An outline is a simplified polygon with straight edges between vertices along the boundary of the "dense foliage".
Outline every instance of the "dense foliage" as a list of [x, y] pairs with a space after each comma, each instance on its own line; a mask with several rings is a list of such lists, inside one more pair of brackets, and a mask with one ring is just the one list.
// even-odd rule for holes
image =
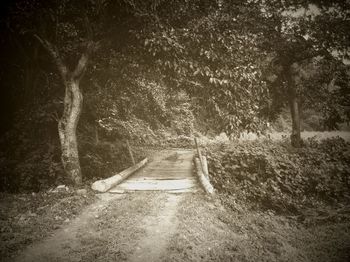
[[309, 139], [305, 148], [297, 149], [280, 142], [262, 141], [246, 142], [212, 148], [208, 154], [210, 178], [218, 192], [234, 195], [237, 200], [244, 201], [254, 207], [273, 210], [284, 213], [299, 213], [302, 207], [309, 206], [320, 202], [336, 204], [341, 203], [348, 203], [350, 196], [350, 144], [340, 138], [321, 140]]
[[[173, 86], [185, 90], [194, 98], [197, 106], [196, 114], [204, 116], [216, 132], [225, 132], [229, 135], [236, 135], [243, 130], [257, 131], [262, 128], [266, 116], [262, 113], [267, 107], [269, 98], [265, 82], [262, 81], [261, 62], [265, 57], [264, 53], [258, 51], [258, 36], [251, 32], [252, 17], [256, 14], [256, 9], [246, 3], [237, 3], [237, 9], [214, 2], [200, 1], [182, 3], [174, 1], [172, 7], [183, 12], [191, 12], [191, 15], [183, 16], [180, 23], [177, 13], [159, 17], [159, 27], [144, 36], [145, 47], [155, 61], [166, 82]], [[164, 7], [160, 6], [160, 13]]]
[[[347, 61], [349, 40], [346, 28], [349, 5], [348, 1], [265, 1], [261, 0], [219, 1], [198, 0], [190, 1], [82, 0], [47, 1], [39, 0], [15, 0], [6, 4], [0, 19], [0, 27], [2, 32], [0, 74], [4, 94], [1, 98], [1, 140], [0, 165], [2, 189], [26, 185], [37, 190], [44, 184], [63, 179], [61, 160], [62, 146], [58, 138], [57, 124], [64, 114], [66, 90], [55, 61], [59, 61], [66, 66], [67, 72], [74, 72], [82, 55], [93, 44], [88, 62], [81, 75], [80, 89], [84, 101], [77, 131], [80, 161], [83, 166], [83, 177], [104, 176], [112, 164], [118, 170], [128, 163], [124, 149], [123, 143], [127, 139], [136, 144], [191, 146], [191, 136], [201, 133], [216, 135], [223, 132], [236, 137], [243, 130], [263, 132], [268, 120], [274, 120], [289, 101], [291, 89], [295, 103], [319, 111], [327, 128], [332, 129], [349, 118], [349, 68], [341, 62]], [[42, 43], [51, 43], [59, 59], [52, 59]]]

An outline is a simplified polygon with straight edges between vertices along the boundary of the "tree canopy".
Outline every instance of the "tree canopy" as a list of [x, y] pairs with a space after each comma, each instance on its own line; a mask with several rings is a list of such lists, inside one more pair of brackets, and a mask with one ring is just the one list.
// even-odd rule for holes
[[[332, 0], [327, 1], [305, 0], [235, 0], [195, 0], [191, 1], [139, 0], [93, 0], [35, 1], [17, 0], [8, 3], [1, 18], [3, 56], [0, 71], [5, 96], [4, 101], [10, 113], [3, 113], [6, 119], [3, 133], [14, 127], [35, 125], [44, 127], [41, 132], [57, 143], [57, 122], [66, 122], [63, 117], [73, 110], [74, 87], [78, 95], [80, 108], [73, 126], [77, 126], [77, 136], [92, 140], [93, 133], [102, 132], [121, 139], [142, 137], [142, 134], [132, 134], [130, 126], [142, 126], [142, 132], [151, 132], [178, 125], [178, 119], [186, 119], [184, 126], [193, 126], [194, 119], [204, 123], [215, 133], [225, 132], [232, 137], [243, 131], [264, 132], [269, 121], [273, 121], [286, 104], [290, 107], [293, 126], [291, 139], [294, 146], [301, 146], [300, 128], [300, 116], [303, 108], [313, 108], [322, 113], [326, 128], [337, 128], [337, 123], [349, 120], [349, 29], [350, 1]], [[29, 133], [34, 137], [34, 129], [30, 127]]]

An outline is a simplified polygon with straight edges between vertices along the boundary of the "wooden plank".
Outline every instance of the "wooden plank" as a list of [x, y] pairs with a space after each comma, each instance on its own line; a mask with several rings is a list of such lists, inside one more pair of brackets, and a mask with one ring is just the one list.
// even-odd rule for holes
[[[152, 172], [147, 172], [147, 175], [146, 176], [155, 176], [159, 177], [166, 176], [190, 176], [189, 172], [191, 171], [185, 172], [168, 172], [164, 171], [158, 172], [159, 171], [154, 171]], [[138, 176], [144, 176], [146, 175], [139, 175], [138, 173]]]
[[161, 185], [169, 186], [174, 185], [192, 185], [196, 183], [196, 180], [194, 179], [187, 179], [169, 180], [160, 180], [154, 179], [156, 180], [127, 180], [122, 183], [124, 184], [119, 185], [119, 186], [131, 184], [140, 184], [140, 185], [145, 184], [156, 185], [154, 184]]
[[164, 159], [153, 161], [143, 170], [130, 177], [122, 183], [110, 189], [109, 192], [114, 193], [141, 191], [162, 191], [174, 193], [189, 192], [193, 192], [201, 189], [198, 186], [198, 180], [194, 177], [192, 172], [194, 164], [192, 160], [193, 156], [193, 153], [184, 155], [177, 152], [178, 156], [175, 161], [171, 162], [166, 159], [167, 155], [171, 156], [175, 154], [165, 154]]
[[188, 176], [161, 176], [163, 177], [157, 176], [159, 177], [155, 176], [139, 177], [132, 177], [128, 179], [128, 181], [132, 181], [147, 180], [176, 180], [190, 178], [192, 180], [196, 180], [189, 177], [193, 177], [188, 175], [186, 175]]
[[198, 192], [198, 189], [194, 188], [191, 188], [187, 189], [181, 189], [173, 190], [169, 190], [166, 192], [173, 193], [193, 193]]
[[192, 170], [192, 166], [191, 166], [187, 168], [175, 168], [177, 167], [171, 168], [147, 168], [147, 171], [150, 172], [188, 172]]
[[168, 179], [176, 180], [177, 179], [183, 179], [192, 177], [191, 175], [185, 174], [167, 174], [163, 173], [157, 174], [154, 173], [150, 174], [146, 174], [143, 176], [138, 174], [134, 176], [130, 177], [130, 180], [134, 180], [146, 178], [147, 180], [148, 178], [152, 179], [152, 178], [161, 180]]
[[110, 189], [108, 193], [119, 194], [124, 194], [126, 191], [125, 190], [115, 189]]
[[175, 179], [157, 179], [159, 178], [151, 179], [147, 179], [142, 178], [138, 179], [129, 179], [123, 182], [126, 183], [163, 183], [175, 183], [173, 184], [180, 183], [195, 183], [197, 179], [193, 178]]
[[191, 174], [192, 170], [193, 169], [186, 171], [181, 170], [177, 171], [172, 171], [160, 170], [156, 170], [148, 171], [150, 170], [145, 170], [147, 173], [147, 175], [151, 175], [154, 174], [158, 175], [167, 174], [170, 176], [176, 175], [177, 174], [182, 175]]
[[158, 190], [160, 191], [185, 189], [195, 187], [197, 183], [193, 180], [189, 180], [185, 179], [183, 180], [164, 180], [142, 181], [126, 181], [116, 187], [116, 189], [121, 190]]

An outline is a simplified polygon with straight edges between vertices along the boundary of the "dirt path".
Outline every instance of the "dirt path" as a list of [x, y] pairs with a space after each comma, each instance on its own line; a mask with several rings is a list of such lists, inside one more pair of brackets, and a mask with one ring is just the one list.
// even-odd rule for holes
[[164, 256], [165, 254], [171, 238], [172, 238], [176, 231], [178, 223], [178, 220], [176, 214], [178, 204], [183, 195], [168, 195], [164, 204], [158, 212], [149, 216], [145, 217], [142, 222], [145, 228], [145, 234], [138, 242], [134, 252], [128, 261], [134, 262], [143, 261], [159, 261], [160, 257]]
[[120, 195], [104, 194], [102, 199], [88, 208], [77, 218], [69, 224], [58, 231], [50, 237], [28, 248], [14, 260], [18, 262], [23, 261], [96, 261], [157, 261], [164, 256], [167, 250], [170, 240], [175, 234], [177, 227], [177, 218], [176, 214], [179, 202], [185, 196], [177, 194], [146, 192], [141, 192], [124, 195]]
[[16, 261], [54, 261], [59, 262], [82, 261], [86, 262], [101, 261], [138, 261], [151, 262], [234, 261], [246, 262], [251, 261], [345, 261], [349, 261], [349, 252], [347, 252], [350, 229], [347, 222], [325, 225], [311, 225], [304, 227], [295, 220], [276, 215], [269, 212], [248, 211], [239, 205], [235, 205], [236, 210], [227, 210], [218, 199], [208, 199], [202, 192], [194, 193], [175, 194], [163, 192], [138, 192], [120, 195], [116, 198], [108, 200], [104, 199], [91, 207], [74, 221], [56, 232], [52, 237], [45, 239], [23, 251]]
[[[103, 262], [116, 261], [170, 262], [197, 261], [238, 261], [242, 262], [253, 261], [318, 261], [349, 261], [350, 253], [348, 248], [350, 229], [348, 221], [341, 221], [324, 225], [312, 224], [305, 226], [299, 223], [296, 219], [283, 217], [270, 212], [266, 212], [250, 210], [235, 202], [234, 196], [217, 196], [213, 198], [207, 198], [201, 190], [184, 193], [174, 192], [162, 191], [139, 191], [120, 194], [101, 194], [99, 200], [90, 206], [75, 219], [57, 231], [50, 237], [42, 240], [22, 251], [14, 261], [92, 262], [99, 261]], [[169, 164], [182, 157], [173, 156], [173, 152], [161, 153], [154, 161], [168, 158]], [[163, 176], [163, 172], [158, 172], [158, 176]], [[150, 173], [141, 175], [147, 177]], [[226, 202], [231, 204], [223, 206]]]
[[[176, 232], [178, 223], [177, 214], [179, 203], [186, 194], [178, 191], [179, 187], [171, 185], [184, 180], [194, 180], [192, 173], [192, 163], [193, 151], [184, 150], [180, 151], [168, 150], [154, 155], [149, 166], [132, 176], [130, 180], [123, 185], [133, 184], [132, 191], [138, 190], [140, 184], [144, 190], [127, 194], [114, 194], [108, 193], [100, 195], [100, 200], [90, 206], [75, 219], [61, 229], [57, 231], [50, 237], [29, 247], [17, 256], [16, 261], [116, 261], [124, 260], [131, 261], [159, 261], [165, 254], [171, 239]], [[157, 184], [157, 191], [149, 192], [149, 181], [152, 181], [151, 190], [155, 181], [168, 182]], [[186, 182], [184, 189], [198, 189], [196, 184], [192, 182]], [[124, 186], [123, 191], [129, 187]]]
[[109, 202], [123, 196], [121, 195], [115, 195], [105, 194], [100, 196], [100, 200], [89, 207], [78, 217], [68, 225], [58, 231], [50, 237], [39, 243], [32, 246], [27, 249], [14, 260], [17, 261], [59, 261], [65, 258], [71, 261], [79, 261], [80, 258], [70, 253], [71, 250], [78, 249], [80, 244], [79, 235], [82, 230], [84, 230], [86, 234], [99, 234], [90, 227], [91, 221], [95, 218], [97, 218], [107, 211]]

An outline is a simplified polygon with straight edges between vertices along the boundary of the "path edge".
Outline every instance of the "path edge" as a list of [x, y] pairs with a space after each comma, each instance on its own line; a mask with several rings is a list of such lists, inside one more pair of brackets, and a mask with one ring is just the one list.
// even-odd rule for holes
[[132, 174], [147, 164], [148, 160], [148, 158], [146, 158], [134, 165], [109, 178], [96, 181], [91, 185], [91, 188], [95, 191], [102, 192], [106, 192], [113, 187], [117, 185], [123, 181]]

